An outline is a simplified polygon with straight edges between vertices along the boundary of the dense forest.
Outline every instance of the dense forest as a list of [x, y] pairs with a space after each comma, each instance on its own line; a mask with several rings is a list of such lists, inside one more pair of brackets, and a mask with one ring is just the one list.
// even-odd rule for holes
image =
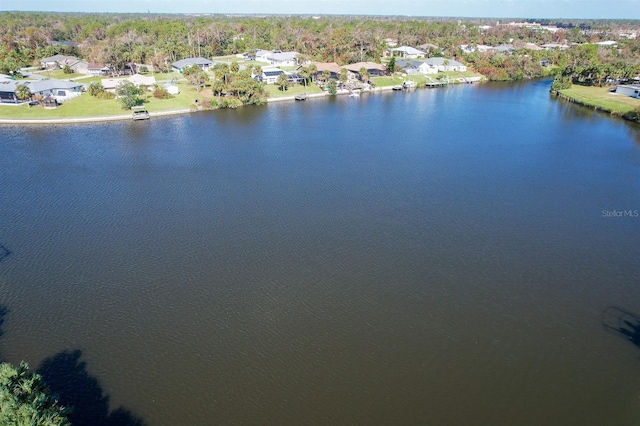
[[[398, 45], [417, 46], [428, 42], [439, 47], [429, 54], [453, 58], [494, 80], [507, 80], [538, 77], [557, 69], [563, 79], [602, 85], [611, 79], [632, 77], [640, 73], [640, 39], [620, 37], [622, 31], [638, 31], [640, 24], [634, 21], [546, 21], [541, 23], [556, 26], [561, 29], [555, 32], [508, 25], [496, 25], [496, 21], [423, 18], [328, 16], [210, 16], [131, 14], [81, 14], [6, 12], [0, 14], [0, 72], [5, 73], [36, 64], [38, 59], [61, 53], [75, 55], [90, 62], [120, 66], [129, 61], [151, 65], [157, 70], [166, 69], [174, 61], [188, 57], [211, 57], [236, 54], [258, 49], [295, 50], [308, 59], [343, 64], [362, 61], [379, 61], [387, 46], [386, 39], [393, 39]], [[464, 53], [459, 46], [465, 45], [493, 45], [510, 44], [515, 50], [513, 54], [495, 51]], [[526, 43], [540, 44], [553, 42], [575, 45], [568, 50], [532, 50], [524, 48]], [[617, 46], [599, 46], [587, 43], [615, 39]], [[55, 42], [73, 41], [77, 46], [51, 44]], [[544, 58], [552, 67], [541, 67], [540, 62]]]

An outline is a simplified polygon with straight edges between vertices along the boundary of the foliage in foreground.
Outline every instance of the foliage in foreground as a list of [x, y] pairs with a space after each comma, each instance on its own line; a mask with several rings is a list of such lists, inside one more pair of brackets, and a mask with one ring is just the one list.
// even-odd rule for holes
[[28, 363], [22, 362], [16, 367], [8, 363], [0, 363], [0, 425], [31, 426], [71, 426], [67, 418], [68, 410], [61, 406], [58, 402], [50, 393], [39, 374], [29, 373]]

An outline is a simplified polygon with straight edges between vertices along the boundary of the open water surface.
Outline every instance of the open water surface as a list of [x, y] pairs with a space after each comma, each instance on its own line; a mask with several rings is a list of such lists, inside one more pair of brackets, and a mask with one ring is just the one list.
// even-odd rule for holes
[[[548, 81], [520, 84], [486, 84], [285, 103], [132, 122], [61, 126], [0, 126], [0, 305], [6, 309], [0, 342], [0, 359], [16, 363], [24, 358], [69, 401], [74, 401], [79, 423], [144, 421], [148, 425], [274, 424], [524, 424], [636, 425], [640, 420], [640, 348], [602, 326], [602, 311], [613, 304], [633, 313], [640, 313], [640, 218], [632, 214], [640, 208], [640, 129], [636, 126], [550, 97]], [[622, 217], [607, 217], [603, 211], [627, 211]]]

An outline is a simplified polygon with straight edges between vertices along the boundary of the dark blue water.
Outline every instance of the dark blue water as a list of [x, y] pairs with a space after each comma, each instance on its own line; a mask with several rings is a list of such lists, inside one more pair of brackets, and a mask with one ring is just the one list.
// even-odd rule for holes
[[[640, 218], [632, 214], [640, 208], [640, 139], [637, 126], [549, 97], [549, 81], [514, 85], [490, 84], [313, 100], [150, 120], [92, 125], [0, 127], [0, 244], [12, 253], [0, 259], [0, 304], [6, 308], [0, 341], [0, 356], [9, 361], [27, 360], [79, 404], [87, 402], [67, 388], [92, 388], [102, 413], [124, 406], [130, 419], [143, 419], [148, 425], [279, 424], [636, 424], [640, 415], [640, 349], [602, 327], [602, 310], [613, 304], [640, 313]], [[627, 212], [623, 217], [606, 217], [613, 210]], [[78, 380], [65, 388], [69, 375]]]

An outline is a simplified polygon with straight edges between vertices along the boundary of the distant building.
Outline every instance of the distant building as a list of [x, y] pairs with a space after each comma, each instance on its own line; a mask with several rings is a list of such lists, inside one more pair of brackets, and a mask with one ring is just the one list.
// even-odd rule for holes
[[401, 47], [390, 49], [393, 56], [397, 56], [402, 58], [413, 59], [426, 56], [426, 52], [409, 46], [401, 46]]
[[195, 65], [199, 67], [205, 71], [209, 70], [213, 65], [213, 61], [200, 57], [195, 58], [187, 58], [174, 62], [172, 65], [173, 70], [181, 73], [187, 68]]

